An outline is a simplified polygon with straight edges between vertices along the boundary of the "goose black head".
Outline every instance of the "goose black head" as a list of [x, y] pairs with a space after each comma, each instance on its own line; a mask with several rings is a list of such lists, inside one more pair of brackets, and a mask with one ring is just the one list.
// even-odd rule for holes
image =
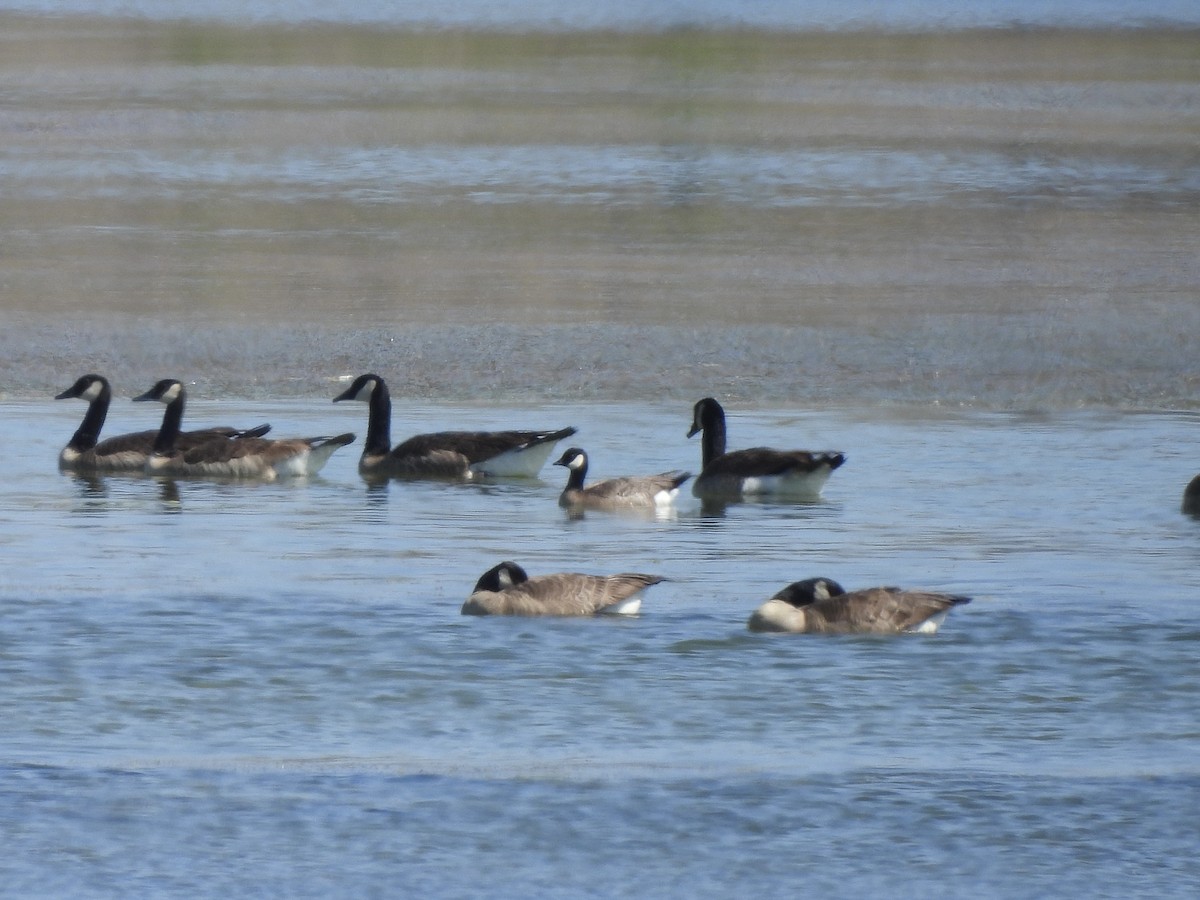
[[96, 374], [87, 374], [79, 378], [71, 387], [56, 395], [55, 399], [81, 398], [90, 402], [106, 392], [110, 392], [109, 383], [104, 377]]
[[386, 385], [381, 377], [371, 372], [357, 377], [345, 391], [333, 398], [333, 402], [350, 401], [370, 402], [375, 393], [381, 389], [386, 391]]
[[798, 608], [810, 605], [846, 593], [839, 583], [829, 578], [818, 577], [798, 581], [788, 585], [775, 594], [772, 599], [778, 599]]
[[490, 569], [480, 577], [475, 586], [473, 592], [485, 591], [498, 592], [522, 583], [528, 580], [528, 575], [522, 567], [512, 561], [504, 561]]

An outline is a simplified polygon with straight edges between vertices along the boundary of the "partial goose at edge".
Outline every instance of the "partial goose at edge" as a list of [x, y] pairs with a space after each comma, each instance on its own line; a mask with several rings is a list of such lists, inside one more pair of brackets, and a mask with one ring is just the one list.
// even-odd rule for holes
[[749, 630], [759, 632], [814, 633], [836, 634], [859, 633], [867, 634], [936, 633], [949, 611], [956, 606], [970, 602], [971, 597], [918, 590], [904, 590], [897, 587], [876, 587], [847, 592], [834, 580], [827, 578], [811, 578], [789, 584], [753, 612], [748, 622]]
[[504, 561], [490, 569], [481, 576], [460, 611], [464, 615], [555, 616], [589, 616], [602, 613], [607, 614], [634, 615], [640, 611], [643, 591], [665, 580], [662, 576], [637, 573], [625, 573], [603, 576], [574, 573], [560, 573], [529, 577], [522, 567], [512, 561]]
[[553, 431], [449, 431], [417, 435], [392, 448], [390, 435], [391, 417], [390, 393], [384, 380], [376, 374], [369, 373], [357, 377], [347, 390], [333, 398], [333, 402], [356, 401], [368, 403], [368, 431], [359, 464], [359, 472], [366, 477], [427, 478], [470, 480], [481, 477], [510, 478], [536, 478], [549, 456], [556, 442], [574, 434], [577, 429], [569, 427]]
[[830, 475], [845, 462], [845, 454], [835, 451], [779, 450], [763, 447], [726, 451], [726, 414], [718, 401], [708, 396], [697, 402], [693, 409], [693, 423], [687, 434], [689, 438], [702, 432], [702, 471], [693, 483], [693, 494], [700, 497], [737, 499], [746, 496], [771, 496], [801, 500], [819, 499], [821, 490]]
[[[107, 417], [112, 397], [111, 386], [107, 379], [97, 374], [91, 373], [82, 376], [69, 388], [56, 395], [55, 400], [78, 398], [88, 402], [88, 409], [81, 424], [58, 457], [59, 467], [63, 470], [97, 472], [140, 472], [144, 470], [158, 434], [158, 430], [148, 430], [114, 436], [100, 441], [99, 436]], [[218, 427], [179, 433], [177, 445], [184, 449], [214, 440], [264, 436], [270, 431], [270, 424], [263, 424], [251, 429], [240, 430], [230, 427]]]
[[132, 399], [139, 402], [158, 401], [167, 407], [145, 470], [149, 474], [172, 476], [192, 476], [271, 481], [281, 477], [303, 477], [317, 474], [336, 450], [353, 442], [355, 436], [351, 433], [328, 437], [279, 439], [245, 438], [234, 441], [214, 439], [186, 449], [179, 444], [180, 427], [186, 402], [186, 392], [182, 383], [174, 379], [162, 379], [145, 393]]
[[1192, 479], [1192, 480], [1185, 489], [1181, 509], [1184, 514], [1200, 517], [1200, 473]]

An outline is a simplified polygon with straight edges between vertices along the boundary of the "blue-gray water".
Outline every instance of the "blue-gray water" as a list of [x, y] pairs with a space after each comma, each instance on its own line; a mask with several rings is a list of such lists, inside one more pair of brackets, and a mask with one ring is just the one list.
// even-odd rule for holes
[[[1195, 688], [1200, 590], [1200, 521], [1179, 512], [1182, 487], [1199, 471], [1200, 79], [1193, 8], [1169, 4], [863, 4], [457, 5], [438, 20], [403, 4], [187, 4], [188, 23], [173, 4], [0, 3], [0, 151], [0, 413], [8, 476], [0, 484], [0, 893], [11, 896], [1031, 896], [1192, 897], [1200, 890], [1200, 694]], [[821, 503], [701, 507], [686, 495], [672, 516], [566, 515], [556, 505], [562, 470], [547, 466], [537, 484], [366, 486], [355, 472], [366, 409], [329, 401], [353, 374], [376, 369], [393, 387], [396, 437], [447, 427], [577, 426], [596, 477], [698, 467], [699, 446], [685, 438], [694, 399], [712, 393], [729, 409], [731, 442], [846, 451]], [[262, 485], [64, 476], [54, 458], [82, 417], [82, 403], [49, 399], [92, 369], [114, 379], [108, 434], [154, 426], [157, 411], [127, 401], [164, 375], [188, 380], [190, 422], [273, 425], [279, 436], [357, 431], [361, 437], [309, 482]], [[932, 638], [826, 639], [749, 635], [748, 613], [784, 583], [820, 573], [852, 586], [897, 582], [973, 595]], [[535, 572], [645, 570], [666, 575], [634, 620], [476, 621], [457, 612], [479, 572], [507, 557]], [[937, 29], [1015, 24], [1083, 25], [1087, 31]], [[1175, 26], [1112, 31], [1153, 17]]]
[[[1186, 896], [1200, 883], [1197, 762], [1200, 522], [1178, 514], [1179, 492], [1196, 467], [1196, 415], [827, 412], [732, 414], [738, 441], [840, 447], [850, 456], [817, 505], [739, 505], [705, 515], [690, 497], [667, 519], [591, 514], [573, 521], [557, 507], [558, 469], [531, 486], [364, 485], [345, 450], [313, 482], [254, 486], [107, 478], [95, 484], [53, 471], [55, 447], [75, 425], [77, 403], [5, 403], [5, 433], [21, 447], [0, 490], [4, 617], [2, 653], [4, 883], [11, 894], [208, 896], [249, 891], [295, 896], [386, 894], [723, 896], [794, 889], [819, 894]], [[749, 610], [785, 582], [819, 572], [855, 585], [898, 582], [974, 594], [934, 638], [877, 639], [768, 637], [745, 632]], [[641, 404], [399, 410], [404, 433], [443, 424], [577, 424], [597, 475], [694, 465], [699, 450], [684, 438], [689, 409]], [[535, 571], [649, 570], [667, 575], [636, 620], [535, 621], [462, 618], [457, 609], [480, 571], [509, 556]], [[361, 426], [362, 410], [310, 402], [196, 404], [196, 421], [273, 421], [282, 435]], [[135, 428], [146, 414], [127, 403], [113, 417]]]

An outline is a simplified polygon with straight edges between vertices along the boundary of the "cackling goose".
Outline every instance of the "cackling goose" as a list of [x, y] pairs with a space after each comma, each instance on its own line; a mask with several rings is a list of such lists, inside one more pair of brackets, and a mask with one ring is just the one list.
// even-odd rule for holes
[[662, 576], [631, 573], [603, 576], [569, 573], [550, 574], [529, 578], [522, 567], [506, 560], [481, 575], [461, 610], [463, 615], [570, 616], [588, 616], [600, 613], [632, 615], [640, 611], [643, 590], [664, 580]]
[[827, 578], [812, 578], [793, 583], [782, 589], [753, 613], [748, 622], [748, 629], [759, 632], [896, 634], [906, 632], [931, 634], [936, 632], [951, 608], [970, 602], [970, 597], [891, 587], [875, 587], [847, 593], [837, 582]]
[[569, 472], [567, 484], [559, 499], [559, 505], [565, 508], [581, 507], [599, 509], [652, 508], [669, 506], [677, 495], [680, 487], [691, 475], [687, 472], [674, 471], [648, 476], [631, 476], [613, 477], [585, 486], [584, 482], [588, 471], [589, 461], [585, 450], [571, 446], [554, 465], [566, 467]]

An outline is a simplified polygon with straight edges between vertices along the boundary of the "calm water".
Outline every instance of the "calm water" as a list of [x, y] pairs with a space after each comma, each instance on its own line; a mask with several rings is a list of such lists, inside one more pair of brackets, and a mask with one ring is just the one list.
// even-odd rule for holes
[[[54, 4], [0, 3], [0, 410], [10, 476], [0, 483], [0, 893], [15, 896], [732, 896], [1195, 896], [1200, 889], [1200, 693], [1197, 688], [1200, 522], [1178, 512], [1183, 485], [1199, 471], [1200, 69], [1194, 8], [1167, 4], [894, 4], [760, 4], [616, 5], [458, 4], [434, 23], [404, 4], [189, 3], [190, 23], [139, 2]], [[695, 398], [716, 394], [730, 410], [730, 442], [846, 451], [821, 503], [701, 509], [689, 496], [670, 517], [563, 514], [559, 468], [528, 485], [363, 484], [351, 446], [308, 483], [241, 485], [63, 476], [54, 465], [84, 406], [49, 398], [92, 369], [115, 382], [109, 433], [152, 427], [156, 413], [126, 400], [168, 374], [189, 380], [191, 422], [274, 425], [279, 436], [365, 430], [365, 408], [330, 403], [348, 376], [375, 369], [390, 380], [396, 405], [395, 437], [446, 427], [577, 426], [597, 477], [697, 466], [700, 447], [684, 438]], [[936, 637], [891, 640], [775, 638], [745, 632], [748, 612], [787, 581], [820, 573], [853, 586], [895, 582], [972, 594]], [[474, 621], [457, 613], [477, 574], [506, 557], [536, 572], [643, 570], [668, 575], [633, 621]], [[947, 32], [940, 27], [1017, 22], [1086, 25], [1091, 30]], [[656, 30], [667, 24], [722, 25], [731, 18], [776, 31]], [[1109, 31], [1146, 18], [1145, 9], [1174, 27]]]

